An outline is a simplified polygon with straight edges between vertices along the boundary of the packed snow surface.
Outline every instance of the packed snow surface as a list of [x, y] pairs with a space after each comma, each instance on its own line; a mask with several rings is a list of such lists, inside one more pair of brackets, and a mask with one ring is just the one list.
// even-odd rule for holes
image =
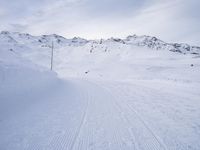
[[[80, 38], [67, 39], [55, 34], [51, 35], [35, 36], [14, 32], [4, 31], [0, 33], [0, 150], [7, 150], [109, 150], [200, 150], [200, 51], [199, 47], [182, 44], [172, 44], [166, 43], [154, 37], [146, 36], [130, 36], [125, 39], [87, 40]], [[54, 44], [54, 56], [53, 71], [50, 71], [51, 49], [52, 40]]]

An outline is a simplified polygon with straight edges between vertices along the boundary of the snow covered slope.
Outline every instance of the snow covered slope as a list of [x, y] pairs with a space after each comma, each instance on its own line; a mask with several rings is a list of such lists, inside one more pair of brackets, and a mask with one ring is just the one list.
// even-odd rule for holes
[[[123, 79], [121, 78], [130, 79], [160, 79], [179, 80], [187, 82], [190, 79], [195, 81], [199, 79], [197, 75], [200, 70], [195, 68], [199, 66], [200, 47], [190, 46], [186, 44], [170, 44], [162, 41], [154, 37], [146, 36], [129, 36], [125, 39], [117, 39], [113, 38], [105, 40], [104, 39], [98, 40], [87, 40], [79, 38], [67, 39], [58, 35], [52, 34], [54, 35], [33, 36], [28, 34], [13, 32], [2, 31], [0, 35], [0, 45], [8, 50], [12, 51], [36, 64], [49, 68], [50, 64], [51, 49], [52, 41], [54, 42], [54, 70], [62, 77], [90, 77], [108, 79]], [[181, 76], [181, 74], [185, 74], [185, 76]]]
[[59, 80], [57, 77], [56, 73], [51, 72], [45, 68], [39, 66], [34, 64], [28, 60], [25, 59], [13, 51], [11, 51], [1, 47], [0, 52], [0, 118], [2, 119], [6, 117], [7, 117], [10, 112], [14, 113], [13, 111], [16, 109], [24, 109], [20, 107], [22, 103], [28, 103], [28, 104], [33, 100], [44, 94], [41, 93], [48, 89], [49, 89], [59, 82]]
[[[87, 150], [85, 149], [103, 150], [200, 150], [200, 126], [200, 52], [199, 47], [191, 46], [184, 44], [174, 44], [166, 43], [154, 37], [144, 36], [130, 36], [125, 39], [87, 40], [80, 38], [67, 39], [55, 34], [51, 35], [35, 36], [14, 32], [4, 32], [0, 33], [0, 149], [5, 150], [36, 150], [53, 150], [57, 149], [62, 150]], [[50, 64], [51, 48], [52, 40], [54, 43], [54, 60], [53, 69], [55, 72], [50, 71]], [[58, 79], [57, 74], [64, 79]]]

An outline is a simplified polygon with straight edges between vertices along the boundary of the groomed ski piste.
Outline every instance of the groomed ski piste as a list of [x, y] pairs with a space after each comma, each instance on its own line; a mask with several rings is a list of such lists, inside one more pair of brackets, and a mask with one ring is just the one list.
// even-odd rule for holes
[[147, 47], [143, 47], [110, 41], [106, 41], [103, 45], [91, 45], [91, 43], [69, 46], [55, 47], [53, 72], [49, 70], [50, 58], [50, 49], [32, 45], [23, 44], [19, 46], [19, 40], [17, 44], [8, 43], [1, 39], [0, 60], [0, 149], [3, 150], [200, 150], [200, 59], [199, 54], [184, 54], [161, 49], [162, 50], [154, 50]]

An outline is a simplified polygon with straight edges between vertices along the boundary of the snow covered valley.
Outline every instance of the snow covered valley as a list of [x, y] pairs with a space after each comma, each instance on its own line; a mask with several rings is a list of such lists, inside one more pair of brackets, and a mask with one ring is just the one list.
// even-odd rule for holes
[[[183, 44], [172, 44], [166, 43], [154, 37], [144, 36], [130, 36], [125, 39], [91, 40], [87, 40], [79, 38], [67, 39], [57, 35], [34, 36], [26, 34], [7, 32], [3, 31], [0, 36], [0, 149], [7, 150], [100, 150], [200, 150], [200, 48]], [[53, 71], [50, 71], [51, 49], [51, 42], [54, 41], [54, 56]]]

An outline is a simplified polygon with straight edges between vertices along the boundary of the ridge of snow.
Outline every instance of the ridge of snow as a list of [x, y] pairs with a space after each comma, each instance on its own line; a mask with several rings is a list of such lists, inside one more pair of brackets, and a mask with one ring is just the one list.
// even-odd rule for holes
[[118, 38], [114, 38], [95, 40], [87, 40], [79, 37], [75, 37], [71, 39], [66, 39], [65, 37], [55, 34], [46, 35], [38, 36], [33, 36], [29, 34], [25, 33], [2, 31], [0, 34], [0, 42], [6, 44], [4, 43], [8, 43], [11, 45], [18, 45], [20, 44], [24, 46], [25, 45], [29, 47], [35, 46], [44, 47], [51, 47], [53, 41], [55, 46], [58, 47], [75, 46], [75, 47], [79, 46], [83, 46], [89, 43], [98, 44], [102, 44], [105, 48], [108, 43], [110, 44], [108, 45], [115, 45], [116, 43], [120, 44], [133, 45], [141, 47], [144, 47], [157, 50], [166, 50], [174, 52], [176, 52], [184, 54], [200, 54], [200, 47], [196, 46], [192, 46], [187, 44], [181, 43], [167, 43], [155, 37], [143, 35], [144, 36], [140, 36], [134, 35], [126, 37], [128, 38], [122, 39]]

